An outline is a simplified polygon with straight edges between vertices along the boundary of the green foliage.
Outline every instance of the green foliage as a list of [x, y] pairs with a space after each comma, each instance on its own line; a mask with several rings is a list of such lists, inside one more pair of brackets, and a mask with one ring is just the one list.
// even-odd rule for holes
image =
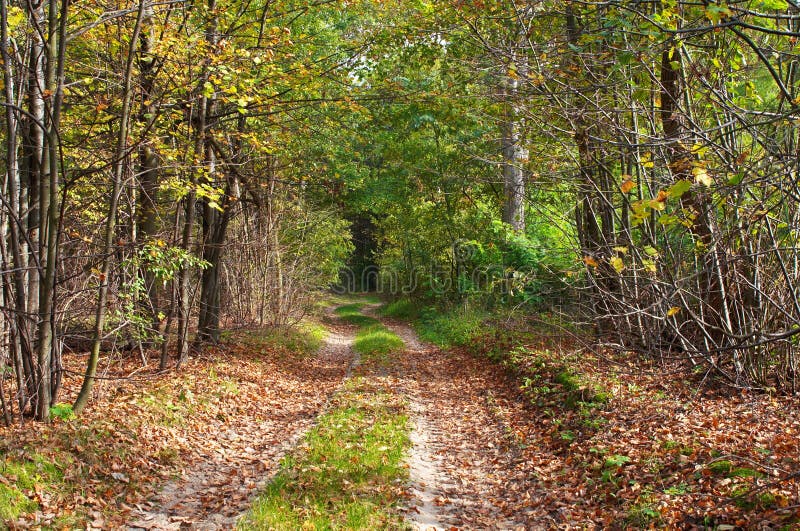
[[728, 460], [717, 460], [707, 465], [708, 470], [716, 474], [726, 475], [726, 474], [730, 473], [733, 468], [732, 462]]
[[56, 418], [63, 420], [72, 420], [76, 418], [72, 408], [71, 404], [64, 403], [60, 403], [50, 407], [50, 413], [51, 417]]
[[607, 457], [604, 462], [604, 468], [618, 468], [630, 462], [631, 460], [629, 456], [618, 454], [614, 454], [614, 455]]
[[727, 477], [733, 478], [737, 477], [742, 478], [756, 478], [763, 477], [764, 474], [756, 470], [750, 468], [744, 467], [738, 467], [730, 470]]
[[642, 495], [637, 501], [627, 512], [626, 522], [635, 528], [643, 529], [652, 527], [656, 525], [661, 521], [662, 517], [650, 495]]
[[179, 247], [169, 246], [162, 240], [147, 241], [139, 252], [136, 259], [131, 265], [136, 268], [141, 266], [154, 275], [162, 283], [173, 280], [180, 270], [185, 268], [194, 269], [206, 269], [210, 264], [186, 250]]

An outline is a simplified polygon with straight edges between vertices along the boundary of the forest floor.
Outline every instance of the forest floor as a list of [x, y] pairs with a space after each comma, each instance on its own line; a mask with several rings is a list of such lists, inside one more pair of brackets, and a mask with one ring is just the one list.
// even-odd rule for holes
[[[791, 529], [800, 521], [800, 424], [798, 399], [722, 389], [658, 363], [581, 346], [538, 330], [487, 323], [462, 346], [442, 348], [421, 341], [409, 322], [377, 316], [376, 306], [358, 302], [351, 310], [322, 318], [329, 335], [322, 345], [307, 338], [321, 335], [316, 328], [296, 336], [274, 337], [241, 330], [176, 373], [137, 368], [136, 360], [108, 359], [96, 402], [81, 420], [59, 419], [47, 426], [32, 423], [0, 430], [0, 516], [9, 528], [102, 529], [229, 529], [239, 517], [241, 528], [309, 528], [522, 529], [611, 528]], [[66, 399], [75, 383], [67, 381]]]

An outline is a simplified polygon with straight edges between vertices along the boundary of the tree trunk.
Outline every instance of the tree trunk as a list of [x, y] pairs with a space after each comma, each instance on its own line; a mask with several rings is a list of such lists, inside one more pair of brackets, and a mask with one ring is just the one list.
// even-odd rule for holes
[[[138, 172], [140, 183], [137, 198], [137, 239], [140, 246], [155, 238], [159, 232], [158, 212], [157, 207], [159, 183], [159, 158], [156, 150], [145, 136], [141, 141], [138, 152]], [[146, 2], [143, 13], [139, 38], [139, 56], [138, 60], [141, 98], [140, 110], [136, 119], [144, 131], [149, 131], [158, 110], [154, 100], [154, 93], [156, 78], [156, 58], [152, 55], [154, 42], [153, 11], [151, 2]], [[154, 275], [148, 268], [144, 267], [139, 273], [144, 281], [147, 297], [141, 309], [149, 315], [153, 332], [160, 331], [160, 325], [162, 309], [162, 289]]]
[[117, 213], [122, 185], [128, 142], [127, 143], [132, 100], [132, 80], [135, 51], [144, 13], [149, 0], [140, 0], [137, 18], [133, 31], [124, 76], [122, 96], [123, 100], [112, 172], [112, 188], [105, 228], [103, 247], [103, 253], [93, 335], [93, 342], [82, 386], [73, 406], [74, 413], [80, 414], [90, 399], [95, 377], [104, 330], [108, 293], [109, 278], [113, 256], [113, 245], [117, 219]]

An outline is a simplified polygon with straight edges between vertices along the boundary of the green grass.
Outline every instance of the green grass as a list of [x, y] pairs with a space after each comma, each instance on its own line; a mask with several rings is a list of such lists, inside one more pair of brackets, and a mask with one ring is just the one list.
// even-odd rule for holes
[[370, 357], [383, 362], [388, 361], [388, 355], [403, 348], [404, 344], [403, 340], [384, 326], [380, 324], [363, 327], [357, 334], [353, 347], [358, 352], [364, 357]]
[[38, 488], [44, 487], [54, 483], [61, 483], [63, 479], [63, 474], [57, 464], [49, 461], [41, 455], [34, 452], [29, 460], [20, 461], [6, 457], [0, 464], [0, 474], [8, 483], [0, 483], [0, 522], [17, 519], [21, 515], [36, 511], [39, 507], [37, 502], [25, 494]]
[[[319, 418], [317, 426], [306, 436], [304, 443], [283, 461], [280, 472], [254, 503], [250, 511], [238, 524], [239, 529], [310, 529], [321, 530], [344, 529], [404, 529], [403, 520], [394, 507], [397, 500], [401, 499], [407, 475], [404, 459], [406, 451], [410, 445], [408, 420], [402, 400], [388, 388], [363, 376], [358, 376], [347, 382], [343, 390], [334, 396], [330, 410]], [[336, 308], [335, 313], [344, 320], [360, 326], [353, 346], [362, 356], [361, 373], [368, 374], [403, 345], [403, 341], [377, 320], [359, 313], [364, 302], [354, 302]]]
[[337, 307], [333, 312], [343, 320], [358, 327], [380, 326], [380, 322], [376, 319], [362, 314], [361, 309], [364, 305], [364, 303], [360, 302], [345, 305]]
[[309, 320], [304, 320], [294, 326], [263, 330], [248, 331], [230, 338], [236, 342], [243, 342], [256, 349], [265, 350], [279, 350], [296, 355], [310, 356], [317, 352], [322, 345], [327, 335], [327, 330], [319, 323]]
[[708, 464], [707, 467], [712, 473], [722, 475], [726, 475], [730, 473], [733, 468], [732, 462], [728, 460], [718, 460]]
[[381, 311], [381, 315], [394, 318], [412, 320], [418, 317], [418, 305], [409, 299], [399, 299], [392, 302], [385, 306]]
[[418, 333], [421, 339], [443, 348], [454, 346], [467, 345], [484, 331], [484, 322], [490, 315], [484, 311], [469, 309], [460, 309], [444, 312], [440, 312], [432, 308], [427, 308], [420, 313], [420, 317], [415, 324]]
[[343, 320], [359, 327], [353, 347], [365, 359], [372, 359], [383, 363], [387, 362], [390, 354], [403, 348], [404, 344], [401, 338], [395, 334], [376, 319], [362, 314], [360, 310], [365, 305], [361, 303], [353, 303], [337, 307], [334, 312]]
[[409, 445], [407, 416], [397, 396], [373, 387], [364, 378], [355, 378], [348, 383], [345, 390], [336, 396], [333, 408], [319, 419], [319, 423], [306, 437], [305, 444], [284, 460], [281, 471], [255, 502], [251, 510], [239, 524], [239, 529], [398, 529], [403, 527], [402, 520], [393, 508], [407, 477], [407, 470], [403, 465], [405, 452]]

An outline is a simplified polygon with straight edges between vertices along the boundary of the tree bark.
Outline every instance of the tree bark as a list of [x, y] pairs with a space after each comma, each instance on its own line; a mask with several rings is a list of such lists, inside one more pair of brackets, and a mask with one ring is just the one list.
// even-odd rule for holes
[[122, 99], [123, 99], [112, 173], [112, 188], [105, 228], [103, 247], [103, 254], [93, 334], [93, 342], [82, 386], [73, 406], [74, 414], [80, 414], [86, 406], [90, 398], [95, 378], [104, 329], [108, 294], [109, 278], [113, 256], [113, 245], [117, 220], [117, 213], [122, 185], [128, 142], [128, 133], [133, 95], [132, 82], [135, 53], [144, 13], [149, 0], [140, 0], [136, 23], [133, 29], [124, 75]]

